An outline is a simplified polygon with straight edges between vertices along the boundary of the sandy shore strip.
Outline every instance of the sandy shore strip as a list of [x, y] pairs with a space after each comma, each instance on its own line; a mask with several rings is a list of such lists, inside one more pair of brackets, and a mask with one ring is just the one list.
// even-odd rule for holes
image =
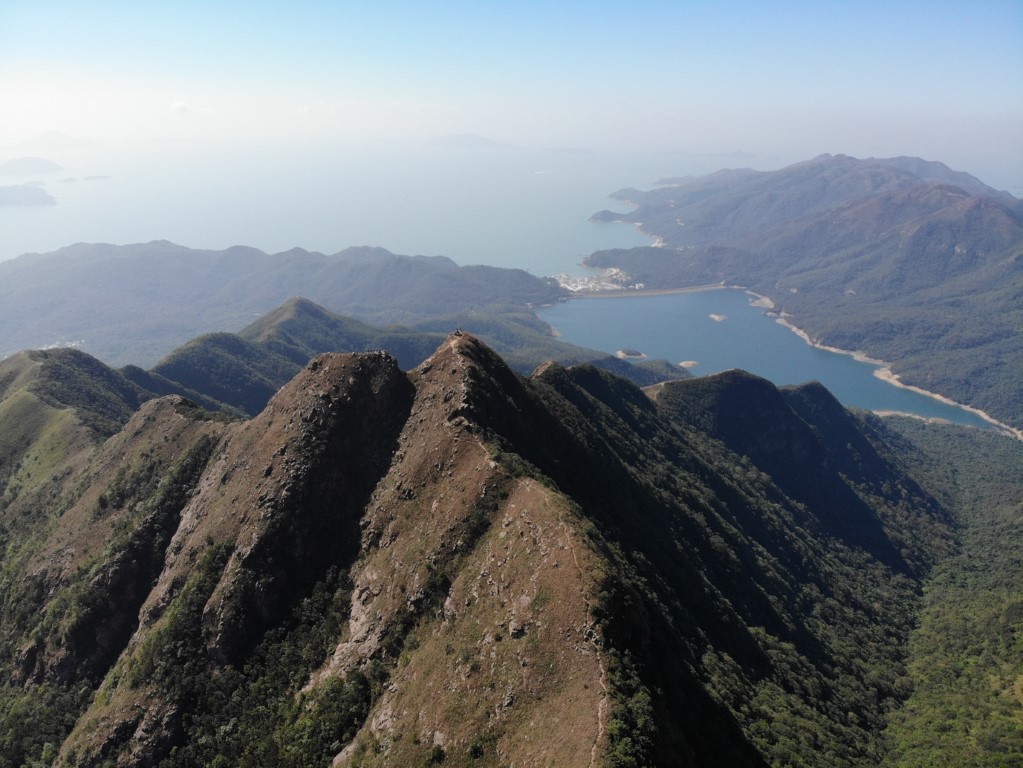
[[684, 288], [658, 289], [641, 289], [635, 290], [627, 289], [608, 291], [600, 291], [578, 292], [569, 294], [567, 298], [572, 299], [596, 299], [636, 297], [649, 296], [686, 294], [726, 289], [732, 287], [718, 283]]
[[[809, 345], [829, 352], [851, 356], [855, 360], [878, 367], [872, 375], [890, 384], [923, 395], [943, 403], [960, 408], [977, 416], [990, 424], [1000, 432], [1023, 442], [1023, 431], [1000, 422], [985, 412], [978, 408], [960, 403], [942, 395], [902, 382], [899, 376], [891, 371], [892, 364], [869, 356], [860, 351], [850, 351], [822, 344], [811, 338], [806, 332], [792, 324], [786, 317], [780, 316], [774, 320], [801, 338]], [[877, 411], [882, 416], [891, 412]]]
[[913, 413], [895, 410], [876, 410], [872, 413], [882, 417], [903, 417], [917, 420], [925, 423], [934, 424], [944, 424], [948, 425], [955, 424], [952, 421], [937, 417], [928, 417]]
[[749, 305], [762, 308], [769, 310], [773, 310], [775, 307], [775, 303], [768, 297], [757, 293], [748, 289], [739, 288], [745, 291], [749, 295], [756, 298]]
[[[854, 360], [876, 366], [873, 375], [892, 385], [915, 392], [943, 403], [960, 408], [977, 416], [1002, 433], [1023, 442], [1023, 430], [1012, 427], [999, 421], [981, 409], [960, 403], [942, 395], [902, 382], [899, 376], [891, 371], [892, 363], [871, 357], [860, 351], [852, 351], [821, 344], [810, 337], [806, 332], [794, 325], [785, 316], [767, 312], [780, 324], [799, 336], [809, 345], [829, 352], [851, 356]], [[755, 299], [750, 304], [772, 311], [776, 306], [773, 300], [766, 296], [754, 292], [743, 286], [718, 283], [682, 288], [603, 291], [570, 294], [569, 299], [596, 299], [683, 294], [726, 289], [743, 290]], [[877, 411], [882, 416], [890, 412]]]

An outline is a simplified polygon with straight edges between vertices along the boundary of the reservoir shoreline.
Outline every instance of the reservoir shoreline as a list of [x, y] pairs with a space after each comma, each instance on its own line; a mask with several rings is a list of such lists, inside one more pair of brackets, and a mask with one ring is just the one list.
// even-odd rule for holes
[[[850, 356], [857, 361], [878, 367], [872, 374], [877, 378], [891, 385], [928, 397], [944, 404], [953, 406], [974, 414], [994, 427], [997, 431], [1023, 442], [1023, 431], [1002, 423], [979, 408], [958, 402], [945, 396], [902, 381], [899, 375], [892, 371], [893, 363], [871, 357], [861, 351], [847, 350], [823, 344], [814, 340], [803, 330], [793, 324], [783, 316], [776, 316], [775, 321], [798, 336], [811, 346], [824, 351]], [[880, 416], [896, 412], [876, 411]], [[747, 290], [752, 295], [759, 295]]]
[[611, 290], [578, 291], [570, 293], [566, 298], [571, 299], [596, 299], [627, 298], [649, 296], [678, 295], [733, 288], [741, 288], [737, 286], [731, 286], [720, 283], [682, 288], [660, 289], [633, 289]]
[[[892, 371], [893, 363], [871, 357], [861, 351], [843, 349], [826, 345], [814, 340], [807, 332], [795, 325], [782, 313], [774, 311], [776, 305], [770, 297], [755, 292], [744, 286], [717, 283], [678, 288], [664, 289], [635, 289], [580, 291], [569, 294], [568, 299], [604, 299], [691, 294], [709, 291], [729, 289], [741, 290], [753, 298], [752, 305], [766, 310], [764, 314], [800, 338], [810, 347], [850, 357], [855, 361], [874, 366], [873, 376], [889, 385], [918, 394], [940, 403], [963, 410], [983, 421], [996, 431], [1023, 442], [1023, 430], [1002, 423], [981, 409], [958, 402], [948, 397], [902, 381], [898, 374]], [[898, 413], [928, 420], [942, 420], [886, 409], [868, 409], [881, 416]]]

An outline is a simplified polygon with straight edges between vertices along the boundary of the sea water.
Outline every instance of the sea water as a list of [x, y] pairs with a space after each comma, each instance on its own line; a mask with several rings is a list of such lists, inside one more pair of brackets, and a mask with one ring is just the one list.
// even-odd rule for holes
[[[48, 252], [77, 242], [134, 243], [165, 239], [187, 247], [214, 250], [245, 244], [274, 254], [297, 247], [331, 254], [350, 246], [379, 246], [400, 254], [445, 255], [460, 264], [482, 264], [525, 269], [539, 276], [560, 273], [585, 274], [578, 262], [594, 250], [651, 243], [633, 227], [587, 220], [598, 209], [628, 210], [628, 205], [609, 198], [610, 193], [625, 186], [649, 186], [664, 174], [693, 171], [693, 164], [661, 155], [505, 148], [467, 149], [428, 145], [384, 144], [227, 148], [185, 143], [171, 143], [158, 147], [109, 147], [39, 154], [60, 164], [64, 171], [32, 177], [0, 177], [0, 184], [39, 183], [57, 202], [45, 207], [0, 207], [0, 260], [31, 252]], [[712, 171], [721, 159], [703, 158], [699, 170]]]
[[753, 297], [740, 289], [724, 289], [680, 294], [571, 300], [540, 310], [539, 315], [556, 329], [561, 340], [611, 353], [625, 349], [638, 351], [650, 358], [663, 358], [675, 364], [684, 363], [695, 376], [737, 368], [744, 369], [780, 385], [797, 384], [815, 380], [827, 387], [844, 405], [876, 411], [891, 411], [982, 427], [992, 426], [978, 415], [957, 406], [887, 382], [874, 375], [879, 366], [859, 361], [850, 356], [813, 347], [787, 328], [766, 316], [763, 308], [752, 305]]

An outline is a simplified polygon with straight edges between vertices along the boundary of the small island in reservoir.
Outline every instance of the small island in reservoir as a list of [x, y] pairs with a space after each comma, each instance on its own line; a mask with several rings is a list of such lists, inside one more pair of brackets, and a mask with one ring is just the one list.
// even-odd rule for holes
[[619, 359], [646, 359], [647, 355], [637, 350], [628, 348], [618, 350], [615, 354]]

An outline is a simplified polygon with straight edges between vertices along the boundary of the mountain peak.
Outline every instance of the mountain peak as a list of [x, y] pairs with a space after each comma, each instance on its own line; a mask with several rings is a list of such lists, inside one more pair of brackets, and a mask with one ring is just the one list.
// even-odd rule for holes
[[484, 358], [491, 359], [494, 353], [473, 334], [461, 330], [457, 330], [449, 333], [433, 355], [428, 358], [421, 364], [420, 368], [442, 364], [446, 361], [463, 357], [466, 361], [477, 362]]
[[329, 408], [337, 401], [350, 402], [354, 396], [354, 390], [362, 388], [373, 394], [377, 394], [398, 379], [404, 377], [393, 357], [382, 351], [355, 353], [322, 353], [313, 358], [298, 375], [276, 393], [267, 406], [272, 409], [289, 409], [301, 411], [310, 408], [315, 412], [321, 405]]
[[485, 403], [497, 400], [501, 390], [517, 392], [522, 388], [516, 376], [502, 359], [474, 335], [457, 329], [448, 335], [434, 353], [410, 374], [418, 389], [425, 394], [421, 398], [425, 403], [438, 398], [445, 410], [444, 418], [451, 423], [479, 427], [481, 418], [485, 420], [491, 411]]

